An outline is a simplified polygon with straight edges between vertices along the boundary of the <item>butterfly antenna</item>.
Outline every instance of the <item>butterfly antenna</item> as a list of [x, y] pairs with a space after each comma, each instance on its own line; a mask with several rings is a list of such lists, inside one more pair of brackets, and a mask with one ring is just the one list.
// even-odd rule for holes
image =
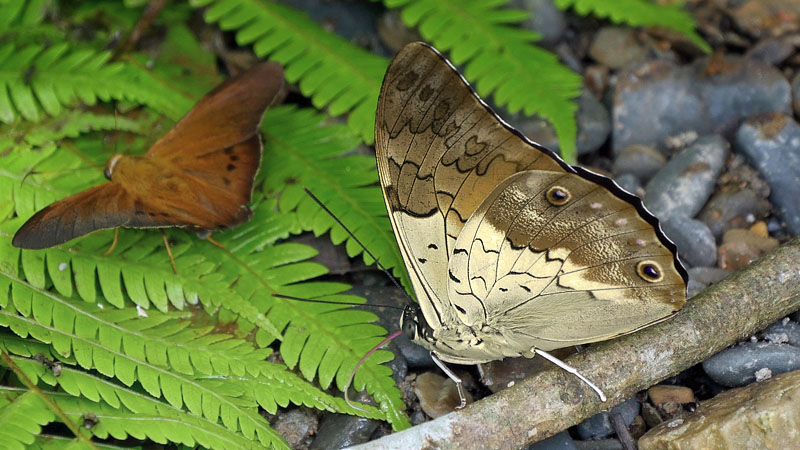
[[371, 412], [358, 406], [350, 401], [348, 394], [349, 387], [350, 387], [357, 371], [363, 364], [370, 355], [388, 343], [402, 334], [402, 330], [397, 330], [397, 331], [388, 336], [378, 344], [367, 352], [359, 361], [350, 374], [347, 382], [344, 388], [344, 398], [348, 406], [362, 412], [369, 413]]
[[399, 307], [391, 305], [379, 304], [365, 304], [353, 302], [346, 302], [332, 301], [316, 299], [312, 299], [296, 297], [273, 293], [272, 297], [280, 298], [304, 302], [313, 303], [332, 304], [339, 305], [360, 306], [381, 307], [399, 310], [404, 310], [404, 308]]
[[308, 195], [329, 215], [333, 218], [364, 251], [366, 253], [374, 260], [378, 268], [390, 278], [395, 286], [405, 292], [405, 289], [402, 288], [394, 276], [382, 265], [377, 257], [360, 241], [348, 227], [344, 225], [338, 217], [328, 208], [307, 188], [303, 187], [304, 192]]

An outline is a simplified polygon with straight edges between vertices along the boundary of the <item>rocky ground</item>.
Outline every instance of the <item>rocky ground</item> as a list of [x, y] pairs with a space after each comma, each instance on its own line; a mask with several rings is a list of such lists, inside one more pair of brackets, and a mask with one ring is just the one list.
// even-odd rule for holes
[[[516, 0], [514, 6], [532, 11], [533, 18], [527, 25], [542, 35], [541, 45], [558, 54], [562, 62], [583, 75], [586, 85], [578, 101], [579, 163], [613, 177], [625, 188], [644, 198], [646, 205], [659, 219], [690, 271], [689, 293], [690, 297], [800, 233], [800, 43], [800, 3], [796, 0], [690, 0], [685, 3], [698, 22], [698, 29], [715, 51], [707, 56], [679, 36], [658, 30], [634, 29], [562, 12], [548, 0]], [[697, 435], [682, 425], [699, 407], [725, 442], [742, 443], [733, 430], [763, 421], [762, 416], [728, 413], [749, 406], [773, 390], [797, 393], [800, 376], [771, 378], [800, 368], [800, 313], [795, 313], [749, 339], [597, 416], [534, 446], [530, 449], [622, 449], [625, 442], [638, 442], [640, 448], [660, 448], [664, 441], [697, 444]], [[403, 26], [397, 14], [371, 2], [287, 0], [288, 5], [304, 9], [337, 33], [387, 56], [418, 36]], [[457, 399], [453, 386], [433, 364], [426, 351], [402, 339], [390, 347], [398, 356], [390, 365], [406, 395], [413, 424], [450, 412]], [[297, 448], [329, 449], [364, 442], [391, 432], [385, 424], [343, 415], [319, 415], [300, 407], [278, 414], [273, 425]], [[542, 361], [519, 359], [456, 369], [473, 397], [479, 398], [500, 390], [535, 372]], [[322, 239], [314, 241], [326, 265], [340, 268], [357, 288], [357, 293], [379, 302], [405, 304], [405, 297], [372, 272], [354, 272], [350, 262]], [[538, 118], [511, 116], [498, 112], [532, 139], [554, 149], [558, 146], [551, 126]], [[779, 423], [783, 430], [799, 428], [796, 403], [776, 400], [770, 404], [773, 424]], [[396, 329], [396, 312], [381, 318], [386, 329]], [[617, 413], [626, 426], [612, 426]]]

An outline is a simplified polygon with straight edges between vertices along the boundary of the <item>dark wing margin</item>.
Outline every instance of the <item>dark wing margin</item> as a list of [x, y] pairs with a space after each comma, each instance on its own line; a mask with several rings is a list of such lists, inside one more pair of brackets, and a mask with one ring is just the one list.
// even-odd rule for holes
[[37, 212], [18, 230], [11, 243], [16, 247], [26, 249], [42, 249], [61, 244], [97, 230], [122, 226], [129, 227], [159, 227], [183, 225], [175, 222], [175, 218], [150, 210], [132, 197], [120, 184], [107, 182], [56, 202]]
[[172, 162], [180, 167], [182, 161], [172, 161], [176, 155], [185, 155], [186, 151], [176, 152], [173, 149], [191, 147], [190, 154], [199, 155], [212, 151], [225, 149], [248, 139], [257, 134], [259, 125], [266, 109], [274, 102], [283, 85], [284, 79], [282, 67], [274, 62], [258, 63], [248, 70], [230, 79], [207, 94], [164, 136], [148, 150], [147, 156]]

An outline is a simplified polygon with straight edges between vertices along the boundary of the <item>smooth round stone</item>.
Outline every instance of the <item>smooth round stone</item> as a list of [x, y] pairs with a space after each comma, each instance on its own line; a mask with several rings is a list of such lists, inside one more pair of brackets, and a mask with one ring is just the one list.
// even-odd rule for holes
[[770, 36], [779, 36], [795, 32], [800, 29], [800, 6], [796, 0], [741, 0], [728, 2], [728, 14], [738, 28], [755, 37]]
[[758, 334], [759, 337], [770, 342], [779, 344], [784, 343], [799, 347], [800, 347], [800, 324], [788, 318], [785, 318], [771, 325], [766, 329]]
[[713, 135], [700, 138], [687, 148], [676, 155], [660, 170], [651, 178], [645, 189], [646, 193], [644, 201], [649, 210], [660, 219], [665, 220], [678, 216], [693, 217], [700, 211], [713, 191], [717, 180], [723, 168], [728, 152], [729, 144], [721, 136]]
[[614, 179], [618, 185], [627, 191], [638, 196], [639, 198], [643, 197], [645, 191], [642, 186], [641, 181], [634, 175], [628, 173], [624, 173], [614, 178]]
[[520, 9], [531, 12], [530, 18], [522, 23], [523, 26], [539, 34], [540, 38], [538, 44], [546, 45], [558, 42], [562, 36], [566, 28], [566, 22], [563, 11], [556, 7], [552, 0], [514, 0], [507, 5], [508, 8]]
[[701, 58], [690, 66], [679, 66], [663, 60], [653, 61], [629, 68], [621, 73], [615, 88], [612, 116], [613, 126], [613, 150], [617, 152], [630, 145], [638, 144], [650, 145], [663, 150], [669, 138], [691, 131], [701, 134], [733, 132], [742, 119], [761, 113], [776, 111], [787, 112], [791, 111], [791, 89], [787, 80], [780, 71], [762, 62], [733, 56], [727, 56], [720, 59]]
[[674, 216], [661, 223], [662, 228], [666, 235], [676, 244], [680, 259], [692, 266], [712, 266], [716, 264], [717, 256], [717, 251], [716, 242], [713, 235], [707, 226], [702, 222], [683, 216]]
[[[308, 449], [313, 450], [320, 450], [337, 449], [354, 446], [368, 441], [373, 433], [379, 425], [379, 421], [360, 417], [343, 414], [325, 414], [321, 422], [315, 438]], [[355, 400], [361, 400], [360, 397]]]
[[629, 173], [646, 182], [665, 165], [667, 161], [663, 154], [649, 146], [641, 145], [632, 145], [625, 148], [617, 155], [612, 166], [612, 172], [616, 174]]
[[707, 285], [715, 284], [728, 276], [732, 272], [716, 267], [695, 267], [688, 269], [690, 280], [694, 280], [700, 283]]
[[600, 29], [595, 36], [592, 44], [589, 49], [589, 55], [596, 61], [612, 69], [620, 69], [633, 63], [643, 60], [647, 55], [647, 49], [644, 47], [636, 36], [637, 31], [628, 27], [622, 27], [608, 26]]
[[708, 285], [697, 281], [690, 278], [687, 283], [686, 288], [687, 298], [691, 298], [698, 294], [704, 290], [708, 287]]
[[532, 444], [525, 448], [525, 450], [578, 450], [568, 431], [565, 430], [557, 434], [536, 443]]
[[795, 370], [800, 369], [800, 348], [787, 344], [777, 344], [761, 342], [746, 342], [722, 351], [702, 363], [704, 371], [716, 382], [727, 387], [737, 387], [746, 385], [756, 380], [756, 373], [763, 369], [770, 369], [772, 376]]
[[[460, 405], [460, 399], [456, 384], [449, 378], [430, 372], [426, 372], [417, 376], [414, 391], [419, 400], [420, 406], [425, 413], [430, 417], [434, 419], [453, 411]], [[465, 390], [464, 393], [468, 404], [472, 402], [472, 397], [470, 393]]]
[[271, 427], [286, 440], [291, 448], [298, 448], [307, 447], [312, 440], [312, 436], [316, 433], [318, 425], [318, 418], [308, 410], [304, 408], [294, 408], [279, 414]]
[[610, 418], [611, 414], [618, 413], [622, 415], [625, 425], [629, 426], [640, 412], [640, 404], [633, 397], [620, 404], [614, 407], [608, 412], [601, 412], [585, 420], [576, 426], [577, 433], [580, 438], [585, 440], [594, 439], [601, 439], [610, 436], [615, 432]]
[[636, 144], [651, 145], [662, 149], [665, 138], [691, 130], [705, 132], [711, 128], [701, 99], [697, 94], [691, 67], [679, 66], [665, 60], [654, 60], [629, 69], [619, 74], [615, 87], [612, 114], [612, 137], [613, 149], [615, 153], [626, 147]]
[[796, 235], [800, 234], [800, 177], [800, 125], [790, 117], [776, 113], [763, 115], [746, 121], [739, 129], [735, 137], [734, 146], [735, 151], [745, 154], [771, 187], [770, 200], [777, 210], [790, 233]]
[[751, 231], [742, 229], [731, 229], [724, 234], [722, 243], [719, 248], [719, 266], [724, 269], [734, 271], [738, 270], [748, 265], [753, 261], [778, 246], [779, 242], [775, 239], [761, 236]]
[[795, 114], [800, 116], [800, 71], [798, 71], [792, 79], [791, 84], [793, 103], [793, 107]]
[[747, 188], [722, 191], [714, 193], [699, 214], [697, 218], [705, 223], [717, 239], [721, 238], [726, 231], [733, 228], [744, 228], [753, 224], [757, 219], [765, 216], [769, 212], [771, 205], [765, 198], [761, 198], [754, 190]]
[[[589, 90], [584, 88], [577, 100], [578, 110], [576, 117], [578, 132], [576, 144], [579, 155], [583, 155], [593, 153], [604, 144], [610, 133], [610, 120], [608, 112], [602, 104]], [[543, 119], [537, 117], [516, 119], [512, 118], [508, 121], [530, 139], [554, 151], [560, 151], [560, 145], [554, 129], [550, 123]]]
[[783, 62], [795, 52], [795, 46], [793, 40], [784, 38], [768, 38], [760, 41], [746, 52], [745, 57], [751, 59], [756, 59], [770, 65], [777, 66]]

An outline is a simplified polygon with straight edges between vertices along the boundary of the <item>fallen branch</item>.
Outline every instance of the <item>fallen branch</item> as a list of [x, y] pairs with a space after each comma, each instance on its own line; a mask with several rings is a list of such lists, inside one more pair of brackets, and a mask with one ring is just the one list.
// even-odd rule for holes
[[637, 392], [700, 362], [730, 345], [747, 337], [800, 308], [800, 240], [795, 238], [752, 264], [692, 298], [675, 317], [631, 335], [593, 346], [588, 350], [566, 360], [600, 386], [609, 397], [608, 403], [601, 403], [596, 395], [576, 378], [555, 367], [523, 381], [510, 388], [476, 402], [465, 409], [355, 448], [400, 449], [428, 448], [447, 449], [477, 449], [482, 448], [515, 449], [550, 436], [596, 413], [606, 410], [632, 396]]

